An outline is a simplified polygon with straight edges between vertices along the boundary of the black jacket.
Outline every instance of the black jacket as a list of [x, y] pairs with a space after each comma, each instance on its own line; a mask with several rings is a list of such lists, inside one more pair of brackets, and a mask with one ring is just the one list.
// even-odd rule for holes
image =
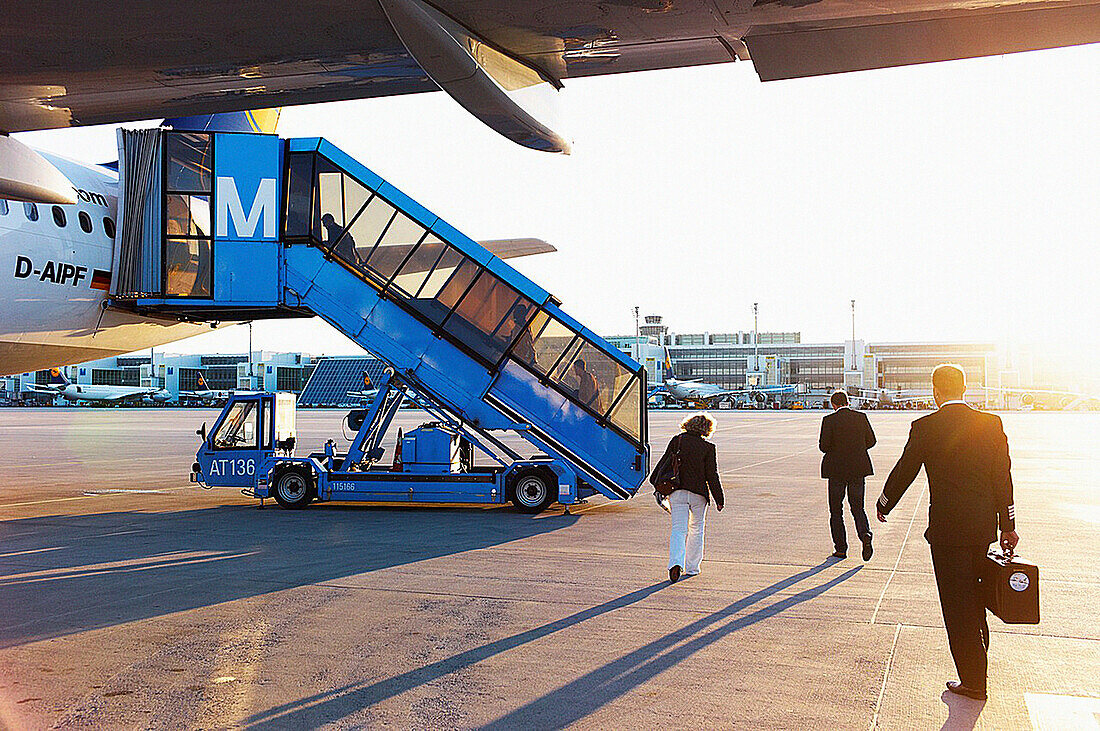
[[667, 461], [672, 459], [679, 448], [681, 461], [680, 472], [680, 488], [696, 493], [710, 500], [711, 495], [716, 505], [724, 506], [724, 497], [716, 465], [716, 446], [699, 435], [683, 432], [670, 440], [664, 454], [653, 471], [654, 475], [660, 474], [661, 469]]
[[819, 440], [819, 448], [824, 454], [821, 465], [821, 478], [855, 479], [873, 474], [873, 469], [868, 450], [876, 445], [876, 438], [866, 414], [845, 407], [837, 410], [823, 418]]
[[998, 525], [1003, 532], [1015, 530], [1013, 496], [1008, 445], [999, 416], [974, 410], [963, 403], [945, 405], [935, 412], [913, 422], [909, 438], [902, 455], [888, 477], [877, 509], [885, 515], [896, 505], [923, 465], [928, 479], [930, 496], [928, 528], [924, 536], [933, 545], [980, 546], [995, 542]]

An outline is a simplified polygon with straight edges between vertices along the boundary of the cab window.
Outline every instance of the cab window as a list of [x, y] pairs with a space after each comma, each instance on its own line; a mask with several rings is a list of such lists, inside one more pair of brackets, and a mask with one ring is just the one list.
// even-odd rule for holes
[[245, 449], [255, 447], [257, 442], [258, 426], [258, 402], [254, 401], [236, 402], [231, 408], [213, 436], [212, 444], [215, 449]]
[[263, 422], [263, 428], [261, 434], [261, 443], [263, 449], [271, 449], [272, 424], [271, 426], [273, 407], [273, 400], [269, 398], [264, 399]]

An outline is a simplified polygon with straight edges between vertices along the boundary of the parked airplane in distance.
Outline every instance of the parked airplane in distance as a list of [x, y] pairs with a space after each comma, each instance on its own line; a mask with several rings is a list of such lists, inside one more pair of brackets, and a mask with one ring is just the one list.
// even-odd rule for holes
[[378, 389], [372, 387], [373, 385], [368, 373], [365, 369], [361, 375], [362, 379], [363, 389], [347, 392], [347, 396], [359, 399], [363, 401], [370, 401], [374, 399], [378, 393]]
[[213, 405], [222, 404], [233, 395], [255, 395], [258, 391], [248, 390], [217, 390], [209, 388], [204, 373], [200, 372], [197, 378], [198, 389], [187, 391], [180, 391], [179, 396], [180, 403], [197, 403], [203, 405]]
[[1039, 410], [1061, 410], [1094, 409], [1100, 408], [1100, 395], [1075, 391], [979, 386], [974, 390], [984, 390], [998, 395], [1019, 397], [1021, 403], [1024, 407]]
[[172, 399], [172, 394], [166, 390], [149, 387], [74, 384], [57, 368], [52, 368], [47, 385], [29, 384], [27, 387], [36, 392], [56, 395], [73, 402], [81, 401], [95, 403], [116, 405], [140, 402], [164, 403]]
[[889, 408], [914, 408], [932, 403], [931, 393], [927, 391], [919, 392], [896, 390], [874, 387], [867, 387], [849, 386], [846, 392], [855, 407], [868, 409]]
[[751, 387], [736, 389], [727, 389], [714, 384], [693, 380], [682, 380], [666, 377], [664, 381], [664, 390], [673, 400], [699, 405], [703, 407], [710, 407], [723, 398], [731, 398], [763, 404], [779, 395], [795, 393], [798, 389], [795, 384]]

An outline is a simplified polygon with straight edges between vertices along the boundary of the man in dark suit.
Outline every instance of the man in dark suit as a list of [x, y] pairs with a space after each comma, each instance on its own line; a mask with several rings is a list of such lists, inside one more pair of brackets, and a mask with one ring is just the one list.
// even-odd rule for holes
[[838, 390], [829, 398], [834, 411], [823, 419], [818, 446], [824, 454], [821, 465], [821, 476], [828, 480], [828, 493], [831, 532], [835, 550], [832, 557], [847, 558], [847, 541], [844, 522], [843, 505], [845, 493], [856, 525], [857, 534], [863, 545], [862, 557], [865, 562], [873, 555], [872, 534], [864, 507], [865, 477], [874, 473], [868, 450], [876, 444], [876, 438], [866, 415], [850, 408], [847, 394]]
[[987, 652], [989, 639], [985, 603], [980, 590], [979, 573], [990, 543], [994, 541], [999, 526], [1001, 547], [1014, 550], [1019, 540], [1015, 531], [1013, 495], [1008, 444], [999, 417], [971, 409], [963, 400], [966, 376], [960, 367], [948, 364], [938, 366], [932, 373], [933, 396], [939, 410], [913, 422], [905, 450], [887, 480], [877, 506], [878, 519], [883, 522], [924, 465], [929, 487], [929, 521], [925, 536], [930, 545], [933, 567], [949, 644], [960, 680], [946, 683], [949, 692], [984, 700], [987, 696]]

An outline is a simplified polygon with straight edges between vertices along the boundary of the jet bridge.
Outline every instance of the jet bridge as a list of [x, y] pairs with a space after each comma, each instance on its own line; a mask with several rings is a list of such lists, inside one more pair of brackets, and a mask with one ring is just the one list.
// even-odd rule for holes
[[580, 477], [577, 493], [561, 496], [564, 503], [595, 491], [617, 499], [632, 497], [648, 472], [645, 369], [561, 310], [559, 300], [323, 138], [283, 139], [270, 135], [146, 130], [120, 133], [123, 188], [111, 307], [205, 322], [318, 315], [384, 362], [434, 407], [480, 433], [513, 430], [540, 452], [568, 463]]

